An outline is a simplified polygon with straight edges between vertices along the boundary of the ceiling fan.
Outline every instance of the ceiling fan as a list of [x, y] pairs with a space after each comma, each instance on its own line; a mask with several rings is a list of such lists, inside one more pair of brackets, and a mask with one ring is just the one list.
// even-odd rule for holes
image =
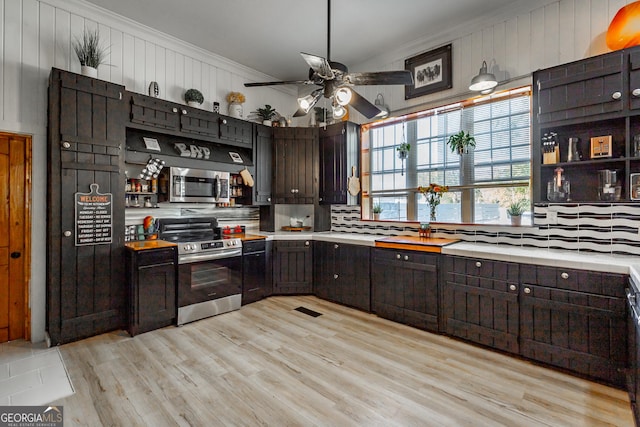
[[299, 107], [293, 117], [304, 116], [309, 112], [322, 96], [331, 100], [334, 118], [342, 118], [346, 113], [345, 105], [350, 105], [366, 117], [370, 119], [382, 114], [382, 110], [357, 93], [352, 87], [358, 85], [408, 85], [413, 84], [413, 77], [410, 71], [406, 70], [375, 72], [360, 72], [350, 73], [344, 64], [336, 62], [330, 60], [331, 14], [331, 0], [328, 0], [327, 58], [307, 53], [301, 52], [302, 57], [309, 66], [309, 76], [307, 80], [245, 83], [245, 87], [250, 87], [293, 84], [315, 85], [320, 87], [309, 94], [298, 99]]

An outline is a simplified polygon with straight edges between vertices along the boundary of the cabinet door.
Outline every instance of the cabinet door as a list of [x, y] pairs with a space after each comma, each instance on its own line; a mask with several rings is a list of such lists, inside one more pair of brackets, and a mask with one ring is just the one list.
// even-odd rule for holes
[[335, 264], [335, 252], [332, 247], [333, 243], [320, 241], [314, 241], [313, 245], [314, 257], [313, 274], [314, 294], [320, 298], [332, 301], [335, 301], [335, 288], [336, 282], [334, 278]]
[[248, 148], [253, 148], [253, 123], [247, 121], [224, 116], [220, 118], [219, 131], [219, 136], [220, 140], [227, 144], [232, 145], [240, 146]]
[[130, 122], [135, 125], [142, 125], [165, 130], [178, 131], [180, 126], [180, 112], [181, 108], [179, 105], [160, 99], [133, 93], [127, 92], [130, 104]]
[[352, 166], [358, 174], [359, 168], [359, 128], [356, 124], [348, 122], [341, 122], [320, 129], [319, 154], [319, 204], [357, 204], [358, 200], [357, 196], [351, 196], [348, 192], [348, 179], [351, 174]]
[[[53, 346], [124, 327], [126, 322], [126, 290], [124, 272], [124, 198], [123, 157], [125, 137], [125, 106], [123, 98], [124, 87], [53, 68], [50, 78], [49, 95], [47, 233], [48, 237], [47, 266], [47, 327]], [[112, 194], [111, 243], [76, 246], [75, 196], [77, 192], [88, 193], [92, 184], [97, 184], [99, 192]]]
[[273, 128], [261, 125], [256, 125], [256, 144], [254, 152], [255, 176], [254, 192], [253, 195], [255, 205], [270, 205], [272, 198], [273, 150]]
[[182, 132], [189, 135], [202, 140], [218, 140], [220, 130], [219, 119], [220, 115], [196, 108], [186, 107], [182, 107], [180, 110], [180, 128]]
[[628, 95], [623, 85], [624, 53], [619, 51], [543, 70], [537, 71], [534, 75], [534, 96], [537, 102], [537, 116], [539, 124], [545, 123], [580, 118], [614, 112], [623, 111]]
[[445, 257], [445, 282], [443, 288], [443, 330], [447, 334], [513, 353], [518, 353], [519, 316], [518, 295], [518, 265], [485, 260], [478, 260], [456, 257]]
[[331, 243], [334, 262], [334, 273], [332, 277], [336, 280], [336, 301], [340, 303], [366, 311], [371, 311], [371, 292], [370, 269], [370, 251], [369, 247], [356, 245], [351, 245], [339, 243]]
[[274, 294], [307, 294], [312, 293], [313, 265], [311, 243], [310, 241], [275, 241], [274, 254], [273, 288]]
[[318, 128], [274, 128], [274, 159], [273, 182], [274, 202], [278, 204], [292, 204], [301, 203], [310, 204], [314, 203], [318, 178], [317, 146], [318, 134]]
[[[566, 369], [619, 386], [625, 385], [624, 370], [628, 363], [626, 303], [623, 295], [625, 283], [624, 276], [604, 273], [539, 267], [536, 274], [527, 275], [520, 292], [520, 326], [521, 354], [526, 357]], [[535, 281], [540, 284], [530, 284]]]
[[400, 251], [389, 249], [373, 249], [371, 272], [372, 293], [372, 310], [377, 314], [383, 317], [423, 329], [438, 331], [438, 278], [437, 255], [410, 251]]
[[629, 107], [632, 109], [636, 109], [640, 108], [640, 48], [632, 48], [629, 57], [629, 62], [630, 60], [629, 69], [630, 69], [629, 76], [629, 91], [630, 95], [629, 100]]

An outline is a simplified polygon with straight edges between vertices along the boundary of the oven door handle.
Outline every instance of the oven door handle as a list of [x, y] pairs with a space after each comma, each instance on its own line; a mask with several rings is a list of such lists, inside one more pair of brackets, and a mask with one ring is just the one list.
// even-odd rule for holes
[[232, 257], [241, 256], [242, 252], [242, 248], [238, 248], [218, 253], [192, 254], [186, 254], [178, 256], [178, 264], [184, 264], [204, 261], [213, 260], [223, 259]]

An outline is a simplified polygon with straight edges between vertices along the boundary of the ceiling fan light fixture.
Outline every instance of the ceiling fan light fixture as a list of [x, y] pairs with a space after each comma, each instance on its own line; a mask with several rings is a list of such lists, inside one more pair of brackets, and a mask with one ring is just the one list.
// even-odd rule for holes
[[312, 93], [298, 99], [298, 103], [300, 108], [305, 112], [305, 114], [309, 112], [318, 101], [322, 95], [322, 91], [317, 90]]
[[337, 104], [344, 106], [348, 105], [352, 98], [353, 94], [350, 88], [344, 87], [340, 87], [342, 88], [337, 89], [334, 94]]
[[347, 111], [345, 107], [338, 104], [334, 104], [332, 110], [332, 114], [334, 119], [341, 119], [345, 116]]
[[496, 77], [491, 73], [489, 73], [487, 69], [487, 65], [486, 61], [483, 61], [482, 66], [479, 71], [479, 74], [472, 78], [469, 90], [476, 91], [484, 91], [489, 90], [495, 88], [498, 84]]

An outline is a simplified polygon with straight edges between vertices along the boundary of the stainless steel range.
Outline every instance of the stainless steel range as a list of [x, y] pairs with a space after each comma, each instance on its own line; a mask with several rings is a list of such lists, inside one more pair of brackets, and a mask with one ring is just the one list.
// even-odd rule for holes
[[223, 238], [218, 227], [217, 219], [213, 217], [193, 217], [191, 218], [178, 218], [158, 219], [159, 238], [178, 244], [178, 325], [180, 325], [240, 308], [241, 304], [242, 272], [241, 268], [242, 242], [239, 238]]

